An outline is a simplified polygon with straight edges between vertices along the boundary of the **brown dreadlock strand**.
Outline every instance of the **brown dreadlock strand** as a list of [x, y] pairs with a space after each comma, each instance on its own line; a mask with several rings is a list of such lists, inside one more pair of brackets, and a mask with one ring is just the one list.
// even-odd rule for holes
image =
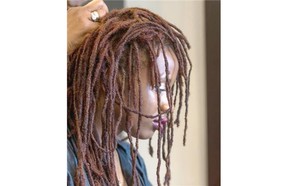
[[[136, 168], [136, 160], [138, 152], [138, 141], [141, 128], [141, 118], [145, 117], [150, 118], [158, 117], [159, 127], [161, 117], [159, 92], [157, 92], [158, 116], [152, 116], [142, 113], [142, 95], [140, 73], [140, 66], [144, 63], [150, 68], [151, 85], [155, 85], [157, 90], [160, 78], [156, 60], [161, 50], [163, 52], [166, 74], [168, 74], [168, 63], [164, 49], [168, 47], [172, 49], [177, 59], [179, 69], [175, 85], [170, 89], [168, 77], [166, 77], [166, 93], [170, 109], [177, 104], [179, 105], [176, 116], [175, 122], [179, 127], [179, 117], [184, 95], [185, 109], [185, 127], [183, 140], [184, 146], [186, 139], [189, 89], [189, 84], [192, 65], [186, 50], [191, 47], [180, 29], [148, 10], [137, 8], [129, 8], [119, 10], [113, 10], [100, 19], [99, 26], [84, 42], [81, 47], [68, 57], [67, 89], [68, 105], [68, 138], [73, 137], [76, 142], [78, 163], [76, 171], [75, 182], [77, 186], [85, 185], [84, 174], [87, 173], [88, 180], [91, 185], [115, 186], [119, 184], [117, 178], [113, 153], [117, 146], [117, 132], [124, 115], [126, 129], [131, 146], [132, 170], [133, 180], [129, 185], [140, 185]], [[169, 109], [166, 113], [169, 119], [168, 126], [164, 128], [163, 135], [159, 131], [157, 150], [158, 165], [157, 170], [157, 184], [161, 185], [160, 177], [161, 153], [162, 146], [162, 157], [166, 165], [166, 171], [164, 185], [168, 185], [171, 178], [170, 163], [170, 154], [172, 149], [174, 129], [173, 120], [173, 110]], [[135, 146], [132, 140], [131, 129], [132, 125], [130, 117], [131, 112], [138, 115], [136, 138]], [[101, 135], [96, 131], [95, 115], [100, 111], [101, 113], [102, 131]], [[120, 113], [116, 119], [115, 107], [119, 107]], [[144, 54], [148, 58], [144, 62], [140, 55]], [[98, 100], [103, 95], [103, 101]], [[152, 155], [153, 148], [149, 148]], [[148, 143], [151, 147], [151, 138]], [[167, 145], [167, 151], [164, 150]]]

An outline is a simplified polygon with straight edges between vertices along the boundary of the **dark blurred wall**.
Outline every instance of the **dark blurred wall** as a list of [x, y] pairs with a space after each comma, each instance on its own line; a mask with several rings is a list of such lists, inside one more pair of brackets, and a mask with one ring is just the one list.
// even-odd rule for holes
[[113, 10], [114, 9], [119, 9], [124, 7], [124, 0], [104, 0], [104, 1], [107, 5], [109, 9], [109, 11]]
[[205, 2], [205, 16], [206, 38], [206, 66], [207, 100], [207, 133], [208, 141], [207, 139], [208, 155], [208, 186], [220, 186], [220, 0], [216, 0], [210, 1], [209, 0]]

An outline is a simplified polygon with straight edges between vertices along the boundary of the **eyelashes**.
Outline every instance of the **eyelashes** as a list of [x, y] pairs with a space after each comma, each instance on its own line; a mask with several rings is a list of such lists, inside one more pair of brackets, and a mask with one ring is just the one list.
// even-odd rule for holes
[[156, 92], [160, 94], [160, 93], [165, 92], [167, 91], [166, 87], [167, 83], [171, 89], [172, 87], [175, 82], [172, 84], [171, 79], [167, 79], [169, 80], [166, 82], [164, 80], [160, 82], [155, 85], [155, 84], [150, 87]]
[[160, 84], [162, 85], [158, 86], [154, 86], [154, 88], [152, 88], [156, 91], [154, 92], [162, 93], [160, 92], [165, 92], [166, 90], [165, 85]]

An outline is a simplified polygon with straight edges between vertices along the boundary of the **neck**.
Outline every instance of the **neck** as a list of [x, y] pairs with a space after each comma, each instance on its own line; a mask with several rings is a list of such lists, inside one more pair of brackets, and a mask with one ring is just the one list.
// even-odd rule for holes
[[[116, 149], [115, 148], [114, 155], [115, 169], [117, 177], [119, 184], [119, 186], [127, 186], [127, 184], [122, 171], [121, 166], [120, 160]], [[101, 144], [102, 129], [101, 114], [99, 115], [96, 114], [95, 119], [95, 125], [94, 125], [97, 132], [99, 136], [99, 143]], [[117, 137], [121, 138], [121, 132], [119, 132]]]
[[120, 160], [118, 154], [116, 150], [114, 153], [115, 168], [118, 181], [120, 186], [126, 186], [127, 184], [122, 171], [121, 166]]

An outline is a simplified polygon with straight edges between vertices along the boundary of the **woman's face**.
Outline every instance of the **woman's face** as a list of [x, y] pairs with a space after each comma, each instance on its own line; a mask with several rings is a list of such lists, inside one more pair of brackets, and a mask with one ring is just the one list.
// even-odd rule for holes
[[[169, 87], [173, 87], [172, 86], [176, 80], [177, 75], [178, 71], [178, 65], [176, 57], [172, 50], [170, 48], [166, 48], [165, 51], [168, 63], [168, 74], [166, 74], [165, 67], [165, 61], [163, 56], [163, 52], [160, 52], [160, 54], [156, 61], [158, 66], [161, 82], [160, 89], [157, 90], [160, 94], [160, 109], [162, 113], [169, 109], [168, 99], [166, 93], [166, 77], [167, 75], [170, 83]], [[140, 74], [141, 84], [140, 84], [142, 92], [142, 109], [141, 113], [148, 115], [154, 115], [152, 116], [158, 115], [157, 92], [153, 84], [151, 86], [151, 76], [150, 78], [151, 70], [147, 65], [143, 65], [140, 70]], [[161, 122], [160, 120], [161, 125], [159, 127], [158, 121], [158, 117], [154, 118], [147, 118], [142, 116], [141, 119], [140, 129], [139, 136], [140, 139], [147, 139], [152, 137], [155, 131], [163, 129], [164, 125], [167, 125], [167, 114], [162, 114], [161, 117]], [[132, 136], [136, 137], [138, 117], [138, 115], [133, 113], [129, 113], [129, 119], [132, 125], [131, 131]], [[123, 121], [121, 128], [125, 130], [125, 124]]]

